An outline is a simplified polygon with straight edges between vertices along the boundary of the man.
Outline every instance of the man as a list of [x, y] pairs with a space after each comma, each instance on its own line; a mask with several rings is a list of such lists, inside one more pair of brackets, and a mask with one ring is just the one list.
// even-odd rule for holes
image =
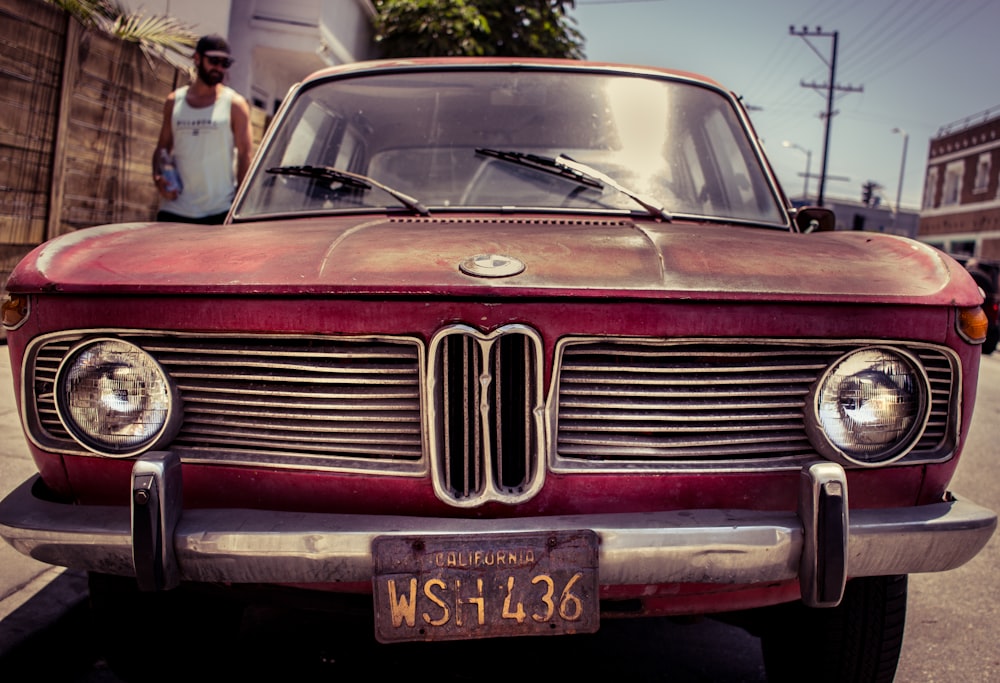
[[[252, 142], [249, 106], [245, 98], [222, 83], [233, 61], [227, 41], [219, 35], [207, 35], [198, 41], [193, 59], [196, 72], [194, 81], [170, 94], [165, 102], [162, 126], [153, 159], [153, 178], [161, 197], [157, 221], [215, 224], [223, 222], [234, 197], [236, 185], [243, 180], [249, 167]], [[172, 169], [179, 175], [179, 184], [172, 178]]]

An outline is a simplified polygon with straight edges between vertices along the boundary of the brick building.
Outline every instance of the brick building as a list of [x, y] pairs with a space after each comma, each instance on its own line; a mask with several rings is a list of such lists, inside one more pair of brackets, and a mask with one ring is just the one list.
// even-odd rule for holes
[[1000, 260], [1000, 106], [999, 106], [942, 127], [930, 141], [918, 235], [919, 239], [950, 252], [991, 260]]

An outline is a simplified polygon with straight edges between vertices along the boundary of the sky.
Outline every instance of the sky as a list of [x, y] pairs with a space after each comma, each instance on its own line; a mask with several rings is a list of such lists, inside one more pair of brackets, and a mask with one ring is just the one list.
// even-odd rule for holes
[[[838, 33], [835, 85], [844, 88], [835, 92], [827, 166], [826, 199], [842, 198], [860, 201], [862, 184], [870, 180], [882, 185], [882, 200], [893, 206], [900, 191], [903, 209], [919, 210], [930, 141], [942, 127], [988, 111], [1000, 116], [1000, 0], [577, 0], [569, 14], [584, 37], [584, 55], [590, 60], [665, 67], [704, 74], [742, 97], [782, 185], [791, 197], [802, 196], [807, 162], [811, 174], [820, 174], [824, 144], [824, 120], [834, 33]], [[819, 179], [809, 180], [809, 194], [815, 202]], [[803, 87], [801, 83], [818, 84], [822, 89]]]

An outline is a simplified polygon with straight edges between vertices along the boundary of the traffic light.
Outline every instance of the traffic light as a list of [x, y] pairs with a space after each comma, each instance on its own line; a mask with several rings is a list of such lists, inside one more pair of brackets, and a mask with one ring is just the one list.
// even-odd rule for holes
[[862, 185], [862, 201], [865, 206], [870, 206], [878, 204], [878, 198], [875, 193], [883, 187], [879, 184], [870, 180]]

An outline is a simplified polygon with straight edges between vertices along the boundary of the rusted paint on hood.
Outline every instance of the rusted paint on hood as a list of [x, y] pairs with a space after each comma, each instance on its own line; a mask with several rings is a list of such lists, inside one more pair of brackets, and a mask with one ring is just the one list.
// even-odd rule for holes
[[[302, 294], [516, 296], [614, 296], [648, 298], [672, 297], [708, 300], [837, 301], [857, 302], [894, 300], [901, 303], [974, 305], [979, 302], [978, 292], [961, 266], [934, 249], [912, 240], [874, 233], [840, 232], [803, 235], [776, 230], [689, 223], [638, 222], [614, 218], [572, 219], [547, 216], [504, 217], [386, 218], [386, 216], [315, 218], [207, 227], [171, 224], [127, 224], [85, 229], [42, 245], [21, 263], [8, 283], [13, 291], [152, 293]], [[517, 258], [527, 266], [522, 273], [506, 278], [482, 278], [461, 273], [459, 263], [478, 254], [498, 254]]]

